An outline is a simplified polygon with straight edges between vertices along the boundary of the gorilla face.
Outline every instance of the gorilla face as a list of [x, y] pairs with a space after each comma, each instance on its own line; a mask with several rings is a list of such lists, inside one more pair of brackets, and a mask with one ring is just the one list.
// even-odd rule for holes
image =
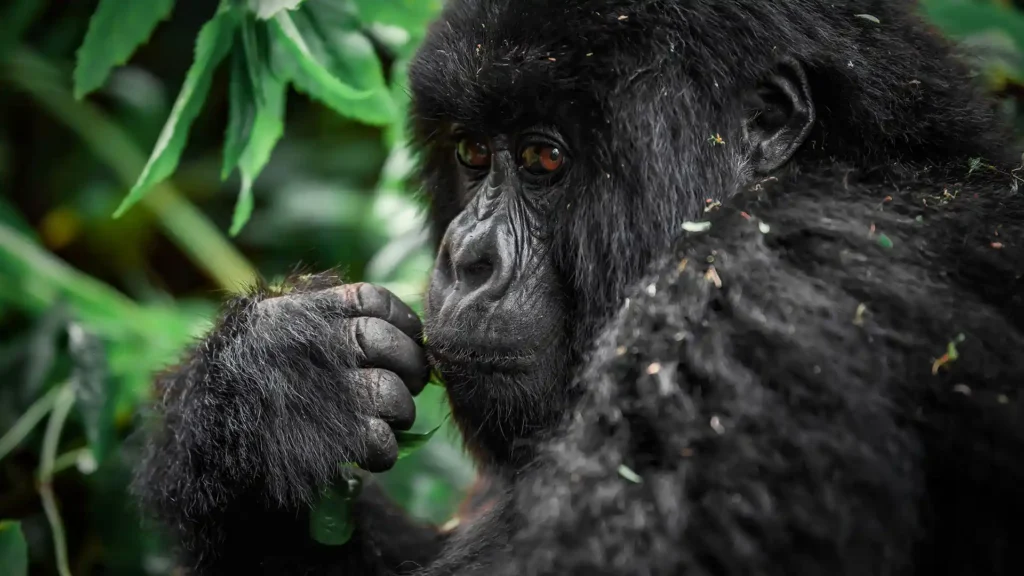
[[[549, 217], [551, 206], [560, 196], [571, 163], [568, 148], [549, 130], [509, 134], [472, 132], [452, 124], [448, 148], [454, 157], [455, 187], [445, 191], [461, 208], [441, 239], [427, 299], [428, 347], [434, 364], [446, 379], [452, 404], [472, 445], [479, 444], [477, 451], [506, 458], [515, 453], [517, 440], [529, 437], [530, 428], [554, 415], [547, 410], [562, 403], [558, 399], [567, 373], [565, 305], [560, 295], [562, 283], [551, 261]], [[489, 428], [488, 423], [508, 416], [524, 425], [518, 429]]]
[[[796, 62], [774, 63], [748, 82], [740, 82], [720, 105], [710, 109], [701, 95], [679, 88], [688, 84], [676, 62], [655, 57], [642, 30], [631, 29], [609, 14], [588, 12], [585, 3], [564, 7], [583, 23], [592, 20], [614, 35], [582, 46], [574, 34], [550, 20], [550, 3], [524, 0], [511, 3], [451, 2], [426, 39], [410, 69], [414, 142], [423, 161], [421, 178], [430, 197], [439, 251], [427, 299], [427, 344], [432, 362], [446, 380], [452, 410], [469, 444], [483, 460], [518, 458], [530, 437], [562, 415], [571, 392], [567, 383], [602, 325], [621, 304], [627, 287], [638, 279], [654, 255], [664, 251], [686, 220], [700, 218], [707, 203], [785, 164], [809, 134], [815, 115], [803, 69]], [[727, 135], [729, 147], [708, 139], [717, 129]]]

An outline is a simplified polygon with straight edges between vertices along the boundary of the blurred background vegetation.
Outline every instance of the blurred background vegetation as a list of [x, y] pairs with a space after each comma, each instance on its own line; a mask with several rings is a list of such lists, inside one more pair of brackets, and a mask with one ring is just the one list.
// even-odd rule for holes
[[[414, 162], [404, 145], [405, 68], [441, 0], [3, 0], [0, 5], [0, 576], [170, 574], [174, 571], [165, 543], [141, 519], [125, 491], [138, 447], [134, 436], [150, 395], [152, 374], [168, 364], [209, 327], [218, 301], [250, 284], [255, 273], [274, 280], [302, 265], [313, 270], [340, 266], [351, 279], [380, 283], [417, 306], [433, 261], [425, 237], [422, 203], [405, 181]], [[924, 0], [921, 8], [937, 26], [963, 43], [1009, 118], [1024, 122], [1024, 13], [1008, 1]], [[475, 475], [448, 423], [428, 444], [381, 478], [396, 499], [416, 516], [444, 523]], [[417, 430], [428, 430], [446, 420], [442, 389], [431, 385], [418, 399]]]

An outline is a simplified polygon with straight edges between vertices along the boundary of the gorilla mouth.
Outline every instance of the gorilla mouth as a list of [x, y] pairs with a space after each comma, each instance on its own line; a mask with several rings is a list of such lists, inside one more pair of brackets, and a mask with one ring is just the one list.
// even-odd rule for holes
[[426, 346], [427, 356], [431, 365], [443, 368], [453, 368], [460, 371], [468, 370], [474, 374], [487, 373], [520, 373], [528, 371], [537, 364], [537, 354], [532, 351], [513, 351], [503, 348], [464, 344], [440, 343], [434, 338], [429, 338]]

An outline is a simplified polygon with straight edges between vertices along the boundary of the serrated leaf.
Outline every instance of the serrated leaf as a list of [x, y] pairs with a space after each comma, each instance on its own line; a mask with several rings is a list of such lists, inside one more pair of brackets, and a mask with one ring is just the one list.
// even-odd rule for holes
[[[373, 125], [387, 125], [394, 120], [394, 107], [389, 94], [378, 87], [358, 87], [336, 75], [336, 52], [327, 50], [324, 36], [319, 30], [315, 17], [305, 13], [307, 4], [295, 12], [279, 13], [271, 26], [278, 49], [277, 53], [282, 69], [286, 71], [292, 83], [297, 89], [327, 105], [339, 114]], [[301, 31], [292, 16], [297, 16], [302, 26]]]
[[[243, 22], [241, 28], [242, 44], [246, 67], [252, 87], [260, 86], [262, 82], [262, 75], [265, 69], [270, 72], [269, 34], [266, 23], [258, 22], [251, 18], [246, 18]], [[263, 103], [263, 96], [259, 90], [253, 90], [258, 102]]]
[[261, 84], [255, 92], [263, 96], [253, 102], [256, 112], [248, 142], [238, 161], [242, 182], [230, 232], [232, 236], [237, 235], [251, 216], [253, 208], [252, 186], [268, 162], [274, 148], [284, 133], [285, 83], [270, 70], [263, 69], [259, 75]]
[[74, 92], [76, 98], [80, 98], [103, 85], [114, 67], [125, 64], [139, 46], [147, 41], [158, 24], [169, 16], [176, 0], [101, 0], [91, 19], [84, 41], [77, 53], [77, 62], [74, 72]]
[[398, 446], [398, 459], [405, 458], [423, 447], [443, 425], [443, 423], [428, 432], [424, 433], [418, 433], [403, 431], [396, 431], [395, 434]]
[[185, 81], [148, 161], [135, 185], [115, 212], [114, 217], [119, 217], [148, 193], [153, 186], [170, 176], [176, 169], [185, 146], [191, 126], [203, 106], [211, 84], [213, 73], [230, 49], [238, 23], [237, 13], [230, 9], [221, 9], [212, 19], [205, 24], [198, 35], [193, 63], [186, 76]]
[[345, 4], [320, 0], [309, 0], [302, 9], [293, 15], [293, 20], [311, 51], [333, 76], [346, 84], [365, 90], [370, 90], [374, 93], [367, 99], [349, 103], [347, 110], [347, 116], [374, 123], [379, 119], [380, 123], [393, 124], [398, 115], [398, 109], [385, 79], [383, 67], [376, 50], [369, 38], [364, 34], [361, 24], [354, 14], [347, 10]]
[[295, 10], [305, 0], [248, 0], [249, 9], [259, 18], [264, 20], [272, 18], [279, 12], [287, 10]]
[[8, 576], [28, 576], [28, 550], [26, 541], [18, 521], [0, 521], [0, 567], [3, 567], [3, 575]]

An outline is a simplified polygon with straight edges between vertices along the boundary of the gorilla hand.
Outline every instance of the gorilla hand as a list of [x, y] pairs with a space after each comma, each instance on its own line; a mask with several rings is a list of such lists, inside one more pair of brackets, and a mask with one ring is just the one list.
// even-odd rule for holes
[[[415, 406], [412, 395], [420, 393], [429, 377], [429, 369], [423, 349], [416, 343], [422, 333], [421, 321], [406, 304], [385, 289], [371, 284], [361, 283], [336, 286], [310, 292], [298, 292], [260, 301], [250, 335], [270, 344], [264, 366], [290, 366], [294, 375], [311, 373], [311, 378], [291, 379], [293, 402], [312, 401], [314, 410], [322, 403], [331, 403], [338, 408], [349, 408], [345, 418], [349, 432], [341, 437], [325, 437], [321, 441], [336, 443], [345, 455], [342, 460], [354, 462], [372, 473], [388, 470], [397, 460], [398, 448], [393, 430], [409, 430], [415, 418]], [[308, 390], [320, 397], [302, 398]], [[262, 341], [253, 348], [263, 349]], [[308, 386], [312, 382], [323, 386]]]
[[369, 284], [342, 284], [331, 274], [307, 277], [282, 294], [259, 293], [229, 302], [216, 328], [194, 349], [184, 364], [159, 380], [161, 422], [147, 450], [139, 484], [152, 505], [176, 517], [183, 508], [194, 514], [213, 513], [258, 496], [291, 510], [310, 500], [318, 487], [333, 481], [341, 463], [353, 462], [372, 472], [387, 470], [396, 462], [398, 449], [394, 430], [409, 429], [416, 415], [412, 395], [421, 391], [430, 375], [423, 349], [417, 342], [423, 326], [410, 308], [386, 290]]

